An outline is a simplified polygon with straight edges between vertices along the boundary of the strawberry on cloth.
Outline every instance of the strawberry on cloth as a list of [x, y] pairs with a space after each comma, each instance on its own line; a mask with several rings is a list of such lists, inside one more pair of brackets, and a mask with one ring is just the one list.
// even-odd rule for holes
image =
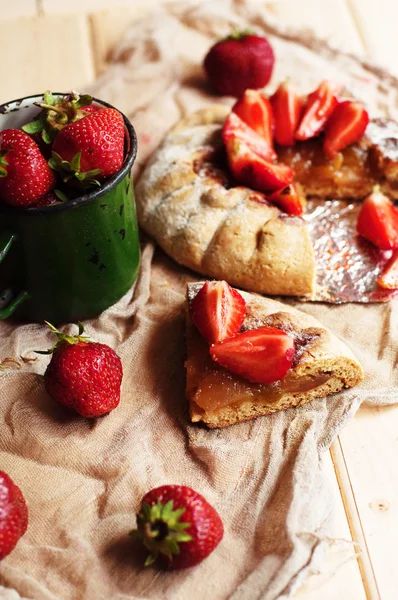
[[6, 557], [14, 548], [19, 540], [27, 530], [28, 522], [28, 511], [26, 503], [22, 493], [20, 489], [4, 471], [0, 471], [0, 560]]
[[270, 80], [273, 70], [275, 59], [273, 49], [266, 38], [254, 34], [249, 31], [243, 31], [234, 33], [218, 42], [211, 47], [204, 60], [204, 69], [213, 88], [220, 94], [240, 97], [247, 88], [256, 89], [264, 87]]
[[189, 487], [177, 485], [165, 485], [150, 491], [143, 497], [137, 519], [137, 530], [133, 531], [132, 535], [143, 542], [144, 546], [150, 553], [145, 563], [148, 566], [158, 560], [163, 567], [170, 569], [181, 569], [195, 566], [204, 560], [216, 547], [220, 543], [224, 532], [222, 520], [214, 508], [198, 493]]
[[95, 418], [107, 413], [117, 407], [120, 401], [120, 390], [123, 373], [121, 360], [114, 350], [107, 345], [89, 341], [87, 337], [83, 335], [83, 326], [79, 323], [79, 331], [77, 336], [68, 335], [60, 332], [51, 325], [47, 323], [57, 337], [57, 341], [51, 350], [38, 353], [45, 354], [53, 354], [44, 376], [46, 390], [55, 401], [73, 410], [82, 416], [88, 418]]

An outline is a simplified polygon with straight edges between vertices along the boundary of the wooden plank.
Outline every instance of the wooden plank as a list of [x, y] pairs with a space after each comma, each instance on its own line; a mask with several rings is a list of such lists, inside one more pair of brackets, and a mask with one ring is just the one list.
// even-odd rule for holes
[[358, 563], [361, 574], [366, 596], [368, 600], [379, 600], [380, 596], [376, 579], [365, 535], [363, 529], [353, 488], [350, 476], [345, 459], [340, 436], [331, 447], [331, 454], [336, 474], [337, 479], [341, 492], [341, 496], [349, 523], [350, 532], [353, 539], [358, 545]]
[[373, 0], [348, 0], [348, 5], [367, 53], [371, 59], [384, 65], [397, 75], [398, 73], [398, 67], [396, 58], [398, 49], [396, 29], [398, 20], [398, 4], [392, 0], [379, 0], [376, 2]]
[[19, 0], [12, 2], [5, 0], [0, 0], [0, 22], [7, 22], [14, 21], [20, 18], [37, 16], [38, 12], [37, 4], [36, 0]]
[[72, 89], [82, 89], [95, 78], [90, 38], [90, 32], [87, 17], [83, 15], [66, 15], [61, 18], [50, 15], [39, 17], [18, 19], [12, 23], [0, 22], [0, 54], [8, 58], [2, 62], [2, 82], [0, 90], [0, 102], [43, 91], [48, 88], [57, 91], [66, 91]]
[[330, 454], [326, 454], [324, 461], [324, 471], [330, 482], [335, 508], [335, 520], [334, 527], [331, 537], [349, 542], [338, 542], [330, 546], [327, 553], [326, 563], [322, 573], [311, 575], [295, 596], [295, 600], [334, 600], [338, 598], [345, 600], [349, 598], [353, 600], [367, 600], [358, 564], [356, 559], [357, 547], [350, 544], [351, 534], [333, 464]]
[[54, 14], [58, 15], [73, 14], [77, 12], [86, 13], [103, 10], [109, 8], [110, 4], [114, 8], [130, 7], [135, 4], [135, 0], [115, 0], [111, 2], [108, 0], [68, 0], [68, 2], [61, 2], [58, 0], [39, 0], [43, 14]]
[[362, 406], [355, 419], [345, 428], [340, 436], [342, 449], [355, 499], [356, 510], [371, 561], [371, 565], [379, 591], [379, 596], [384, 600], [393, 600], [397, 599], [398, 579], [398, 571], [396, 565], [396, 550], [398, 526], [398, 478], [395, 458], [398, 450], [398, 406], [384, 407], [374, 407]]
[[121, 38], [131, 22], [149, 15], [153, 11], [154, 5], [153, 0], [143, 1], [139, 0], [130, 5], [123, 8], [119, 7], [105, 10], [97, 11], [90, 15], [90, 21], [92, 33], [93, 52], [95, 63], [96, 74], [100, 74], [105, 70], [110, 59], [112, 50]]

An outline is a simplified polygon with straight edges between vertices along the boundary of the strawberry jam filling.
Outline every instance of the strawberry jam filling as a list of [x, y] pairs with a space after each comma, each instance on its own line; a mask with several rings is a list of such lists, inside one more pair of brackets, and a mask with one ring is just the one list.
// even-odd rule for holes
[[[313, 390], [327, 382], [330, 378], [329, 372], [313, 376], [299, 376], [292, 370], [282, 379], [270, 385], [253, 383], [237, 375], [218, 365], [211, 360], [207, 344], [196, 330], [192, 330], [189, 335], [188, 344], [188, 354], [190, 358], [186, 361], [187, 381], [187, 396], [197, 404], [203, 410], [208, 413], [214, 412], [226, 406], [238, 405], [248, 402], [255, 402], [261, 404], [271, 404], [279, 401], [283, 395], [304, 393]], [[301, 356], [307, 341], [303, 335], [296, 343], [297, 355]]]
[[371, 181], [375, 179], [373, 170], [369, 160], [368, 149], [359, 145], [350, 146], [339, 152], [335, 158], [331, 159], [327, 158], [322, 149], [322, 138], [315, 138], [301, 143], [297, 142], [293, 147], [277, 147], [278, 159], [295, 170], [295, 182], [312, 187], [318, 183], [324, 185], [325, 183], [344, 184], [356, 182], [361, 182], [364, 178]]

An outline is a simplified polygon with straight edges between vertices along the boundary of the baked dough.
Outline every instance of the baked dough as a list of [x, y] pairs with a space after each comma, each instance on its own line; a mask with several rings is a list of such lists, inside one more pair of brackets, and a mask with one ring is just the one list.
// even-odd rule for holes
[[[292, 368], [288, 373], [290, 381], [304, 382], [306, 388], [311, 388], [311, 379], [316, 387], [303, 392], [281, 394], [279, 398], [274, 396], [268, 403], [260, 394], [276, 391], [278, 385], [266, 386], [259, 384], [253, 384], [229, 372], [213, 362], [209, 356], [207, 344], [190, 320], [188, 309], [186, 318], [187, 362], [187, 385], [186, 394], [190, 404], [190, 415], [193, 422], [203, 421], [210, 428], [223, 427], [303, 404], [315, 398], [321, 398], [359, 384], [363, 378], [363, 369], [348, 347], [316, 319], [294, 308], [271, 299], [239, 290], [246, 302], [247, 313], [241, 331], [265, 326], [279, 328], [295, 337], [296, 357]], [[217, 378], [227, 376], [231, 390], [238, 385], [244, 385], [248, 391], [246, 400], [234, 404], [224, 406], [214, 411], [206, 411], [195, 402], [195, 396], [203, 380], [211, 371]], [[187, 284], [187, 308], [203, 285], [204, 282]]]
[[[221, 136], [222, 126], [230, 109], [221, 105], [215, 105], [186, 117], [172, 128], [142, 174], [136, 190], [138, 218], [142, 228], [150, 234], [167, 253], [179, 263], [209, 277], [226, 280], [233, 285], [264, 294], [277, 295], [311, 296], [314, 291], [316, 266], [311, 239], [303, 218], [289, 216], [267, 201], [264, 194], [236, 184], [229, 172]], [[297, 144], [291, 148], [276, 148], [280, 159], [295, 169], [295, 183], [300, 185], [304, 194], [340, 198], [361, 198], [371, 192], [374, 185], [379, 184], [382, 191], [394, 198], [398, 197], [398, 124], [388, 120], [374, 120], [369, 124], [366, 135], [356, 144], [349, 146], [332, 161], [325, 158], [322, 151], [322, 140], [318, 138]]]
[[218, 279], [227, 279], [231, 284], [262, 293], [289, 295], [304, 295], [313, 293], [315, 276], [315, 262], [312, 244], [305, 222], [302, 218], [289, 216], [267, 202], [264, 195], [243, 186], [236, 186], [231, 179], [224, 161], [221, 128], [229, 109], [222, 106], [213, 106], [183, 119], [172, 129], [150, 161], [141, 177], [136, 189], [138, 218], [142, 228], [153, 237], [166, 252], [179, 263], [200, 273]]

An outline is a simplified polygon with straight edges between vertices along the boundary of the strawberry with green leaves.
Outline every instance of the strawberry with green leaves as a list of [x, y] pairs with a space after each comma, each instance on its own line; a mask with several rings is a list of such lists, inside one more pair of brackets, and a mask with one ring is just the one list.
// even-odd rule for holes
[[0, 132], [0, 201], [15, 206], [26, 207], [35, 205], [40, 198], [54, 188], [56, 181], [56, 176], [42, 155], [38, 146], [31, 137], [22, 131], [15, 129], [7, 129]]
[[121, 360], [114, 350], [105, 344], [92, 342], [83, 334], [83, 325], [79, 323], [79, 331], [77, 336], [68, 335], [59, 331], [49, 323], [46, 323], [57, 336], [57, 342], [50, 351], [38, 352], [42, 354], [53, 354], [44, 376], [46, 390], [55, 401], [73, 410], [83, 417], [94, 418], [105, 414], [117, 407], [120, 401], [120, 390], [123, 373]]
[[27, 530], [28, 522], [28, 511], [26, 503], [22, 493], [20, 489], [4, 471], [0, 471], [0, 560], [6, 557], [14, 548], [19, 540]]
[[92, 113], [79, 120], [65, 126], [57, 135], [52, 147], [52, 157], [49, 162], [50, 166], [55, 170], [60, 172], [64, 182], [80, 182], [80, 186], [100, 185], [100, 181], [110, 177], [119, 171], [123, 163], [124, 157], [124, 144], [125, 132], [123, 116], [114, 108], [105, 108]]
[[43, 102], [36, 102], [35, 104], [42, 109], [35, 119], [22, 127], [23, 131], [33, 136], [36, 142], [42, 141], [46, 144], [51, 144], [60, 130], [70, 123], [77, 121], [91, 113], [97, 111], [98, 107], [92, 104], [92, 97], [87, 94], [81, 95], [76, 92], [72, 92], [66, 96], [62, 97], [54, 97], [48, 89], [43, 96]]
[[137, 530], [130, 532], [132, 536], [140, 540], [149, 552], [145, 565], [150, 565], [157, 561], [164, 567], [170, 569], [181, 569], [191, 567], [201, 562], [216, 548], [223, 536], [223, 523], [218, 513], [201, 495], [189, 487], [176, 485], [164, 485], [150, 491], [143, 497], [137, 519]]

